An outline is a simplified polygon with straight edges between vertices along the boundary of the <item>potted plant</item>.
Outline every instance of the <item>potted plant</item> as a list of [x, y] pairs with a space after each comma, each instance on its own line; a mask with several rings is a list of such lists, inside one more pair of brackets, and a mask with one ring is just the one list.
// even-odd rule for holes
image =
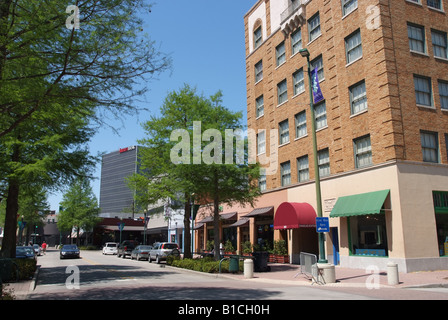
[[235, 249], [232, 244], [230, 240], [227, 240], [225, 243], [224, 248], [224, 252], [227, 254], [231, 254], [235, 253]]
[[211, 252], [213, 250], [214, 246], [214, 242], [212, 240], [208, 240], [206, 244], [206, 250], [207, 252]]
[[274, 241], [274, 247], [275, 261], [278, 263], [288, 263], [290, 262], [285, 240], [276, 240], [278, 241]]
[[246, 241], [241, 244], [242, 250], [242, 255], [245, 256], [250, 256], [252, 252], [252, 245], [250, 241]]

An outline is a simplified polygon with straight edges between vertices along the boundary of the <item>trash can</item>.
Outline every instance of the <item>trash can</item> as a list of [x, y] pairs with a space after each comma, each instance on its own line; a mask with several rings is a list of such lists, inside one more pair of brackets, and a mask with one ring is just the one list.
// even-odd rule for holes
[[254, 257], [254, 271], [257, 272], [263, 272], [270, 271], [270, 267], [267, 265], [269, 257], [269, 252], [266, 252], [262, 251], [260, 252], [253, 252], [252, 254]]
[[234, 273], [235, 273], [239, 271], [239, 255], [230, 255], [229, 258], [230, 259], [229, 264], [229, 272]]

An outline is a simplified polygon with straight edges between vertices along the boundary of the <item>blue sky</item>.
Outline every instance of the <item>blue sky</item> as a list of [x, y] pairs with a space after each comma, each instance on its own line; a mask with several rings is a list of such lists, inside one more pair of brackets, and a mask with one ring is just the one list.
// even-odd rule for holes
[[[118, 121], [109, 120], [108, 123], [118, 130], [118, 135], [109, 128], [102, 128], [93, 138], [89, 144], [90, 151], [93, 155], [101, 152], [109, 153], [119, 149], [137, 144], [137, 140], [144, 137], [144, 132], [140, 124], [148, 119], [150, 114], [157, 114], [168, 92], [179, 89], [186, 83], [197, 88], [198, 92], [209, 96], [222, 89], [224, 103], [226, 107], [234, 111], [243, 111], [244, 117], [243, 123], [246, 123], [246, 90], [244, 16], [257, 0], [228, 0], [224, 1], [212, 0], [160, 0], [153, 3], [152, 12], [145, 17], [145, 29], [161, 51], [171, 55], [173, 62], [172, 71], [162, 74], [157, 79], [148, 84], [149, 91], [143, 99], [147, 102], [141, 104], [149, 110], [133, 117], [128, 116]], [[99, 200], [99, 192], [101, 164], [97, 164], [95, 178], [92, 184], [94, 192]], [[56, 193], [49, 197], [50, 208], [57, 211], [62, 197], [61, 193]]]

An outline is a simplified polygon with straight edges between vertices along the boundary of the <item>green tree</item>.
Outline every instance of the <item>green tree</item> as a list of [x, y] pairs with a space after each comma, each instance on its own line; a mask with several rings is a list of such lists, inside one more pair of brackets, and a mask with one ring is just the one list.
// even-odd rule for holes
[[66, 193], [64, 193], [62, 202], [60, 204], [63, 210], [59, 213], [58, 224], [58, 228], [63, 231], [71, 231], [72, 229], [76, 229], [77, 235], [77, 243], [79, 246], [79, 233], [81, 229], [87, 232], [91, 230], [100, 220], [98, 216], [99, 212], [98, 202], [90, 185], [89, 179], [86, 177], [80, 177], [73, 181]]
[[[202, 203], [212, 203], [211, 212], [214, 218], [215, 238], [215, 247], [219, 248], [219, 204], [251, 204], [259, 194], [259, 189], [255, 182], [259, 174], [258, 165], [249, 165], [247, 157], [247, 146], [237, 142], [238, 138], [233, 137], [226, 138], [227, 144], [221, 138], [225, 137], [226, 130], [234, 131], [242, 128], [241, 121], [241, 113], [235, 113], [222, 106], [222, 96], [221, 91], [209, 98], [198, 95], [194, 89], [186, 85], [177, 92], [171, 92], [165, 100], [159, 117], [153, 117], [143, 125], [148, 136], [138, 142], [147, 147], [142, 154], [141, 163], [145, 173], [133, 176], [130, 180], [130, 186], [137, 187], [138, 201], [153, 203], [161, 198], [169, 197], [183, 201], [185, 211], [184, 220], [185, 236], [184, 243], [185, 257], [190, 257], [190, 232], [189, 228], [192, 200]], [[237, 145], [244, 148], [240, 161], [236, 161], [238, 150]], [[216, 250], [216, 259], [220, 251]]]
[[[150, 5], [143, 0], [78, 0], [74, 2], [67, 0], [30, 1], [26, 0], [2, 0], [0, 6], [0, 144], [0, 196], [5, 202], [5, 234], [1, 256], [15, 257], [17, 215], [19, 208], [19, 199], [23, 186], [40, 183], [47, 188], [54, 188], [67, 183], [93, 165], [95, 160], [84, 145], [91, 137], [97, 126], [106, 125], [110, 116], [118, 118], [138, 111], [134, 100], [148, 90], [147, 84], [153, 77], [169, 68], [171, 59], [158, 51], [143, 28], [142, 16], [149, 14]], [[73, 3], [79, 11], [79, 29], [72, 28], [77, 11], [65, 11]]]

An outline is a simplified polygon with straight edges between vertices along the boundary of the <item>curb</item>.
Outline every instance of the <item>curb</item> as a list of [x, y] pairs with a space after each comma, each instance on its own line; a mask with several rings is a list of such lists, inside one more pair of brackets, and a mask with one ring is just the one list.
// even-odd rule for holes
[[40, 269], [40, 267], [42, 266], [38, 265], [36, 266], [36, 270], [33, 276], [33, 280], [32, 278], [29, 288], [29, 292], [34, 291], [38, 277], [38, 276]]

